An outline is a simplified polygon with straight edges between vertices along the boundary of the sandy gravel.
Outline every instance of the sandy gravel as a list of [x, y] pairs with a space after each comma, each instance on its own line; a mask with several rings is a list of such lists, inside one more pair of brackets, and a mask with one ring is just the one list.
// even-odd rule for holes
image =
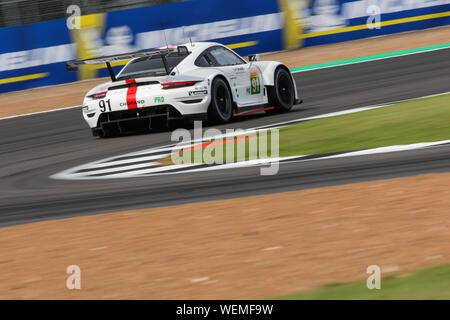
[[[306, 48], [298, 50], [264, 55], [260, 58], [264, 60], [275, 60], [285, 62], [290, 68], [320, 63], [352, 58], [393, 51], [404, 50], [445, 43], [449, 41], [450, 26], [410, 32], [382, 37], [372, 38], [321, 46]], [[96, 85], [108, 80], [104, 78], [48, 87], [40, 88], [4, 94], [0, 94], [0, 117], [15, 115], [72, 106], [80, 105], [87, 91]]]
[[[59, 298], [66, 299], [90, 298], [115, 299], [119, 298], [162, 299], [262, 298], [299, 291], [330, 283], [359, 279], [364, 286], [367, 266], [377, 264], [383, 269], [384, 274], [437, 264], [450, 262], [450, 174], [432, 174], [405, 178], [347, 185], [236, 199], [153, 209], [131, 211], [30, 224], [1, 229], [0, 236], [0, 299], [20, 298], [37, 299]], [[81, 290], [69, 291], [66, 287], [66, 267], [77, 264], [81, 269]]]

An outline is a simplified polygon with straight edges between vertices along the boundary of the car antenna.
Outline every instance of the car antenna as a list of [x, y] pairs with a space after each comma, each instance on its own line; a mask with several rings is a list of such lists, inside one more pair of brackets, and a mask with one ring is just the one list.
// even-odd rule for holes
[[[164, 55], [161, 51], [160, 53], [159, 53], [161, 58], [162, 58], [165, 69], [167, 74], [169, 74], [169, 67], [166, 58], [165, 53]], [[161, 29], [163, 33], [166, 46], [167, 52], [169, 51], [169, 48], [166, 36], [165, 34], [165, 30], [163, 28], [162, 24], [160, 24], [162, 29]]]
[[[186, 38], [185, 26], [183, 26], [183, 30], [185, 41], [186, 43], [187, 41], [186, 40], [187, 36]], [[193, 46], [191, 37], [189, 37], [189, 39], [191, 46]]]
[[182, 29], [183, 28], [184, 39], [185, 43], [187, 42], [186, 39], [187, 41], [186, 37], [185, 28], [183, 25]]
[[166, 46], [167, 50], [169, 50], [169, 48], [166, 36], [164, 27], [162, 23], [162, 21], [160, 21], [159, 25], [160, 25], [162, 33], [163, 33], [164, 39]]
[[163, 30], [163, 36], [164, 34], [165, 43], [168, 50], [169, 48], [167, 40], [165, 33], [165, 31], [163, 28], [162, 32]]

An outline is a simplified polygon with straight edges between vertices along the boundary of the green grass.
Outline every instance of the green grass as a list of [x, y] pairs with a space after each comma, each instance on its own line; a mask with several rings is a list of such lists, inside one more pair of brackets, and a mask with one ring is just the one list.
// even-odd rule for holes
[[288, 156], [302, 154], [316, 154], [373, 148], [401, 144], [409, 144], [450, 139], [450, 94], [439, 96], [403, 102], [386, 107], [340, 116], [309, 121], [288, 126], [280, 129], [280, 156]]
[[[279, 134], [279, 156], [284, 157], [288, 156], [318, 154], [367, 149], [394, 145], [436, 141], [450, 139], [450, 94], [403, 102], [380, 108], [344, 115], [298, 123], [281, 128]], [[234, 143], [234, 155], [228, 156], [225, 146], [221, 146], [224, 162], [242, 161], [250, 158], [257, 159], [257, 155], [248, 152], [250, 140], [241, 142], [245, 144], [245, 157], [237, 159], [236, 153], [238, 143]], [[188, 163], [205, 162], [201, 157], [194, 161], [194, 151], [186, 155], [186, 159], [191, 159]], [[274, 156], [270, 149], [270, 143], [267, 144], [267, 156]], [[161, 162], [171, 164], [170, 157]], [[270, 130], [268, 136], [268, 142], [270, 142]], [[255, 136], [255, 132], [249, 135]], [[253, 143], [258, 139], [252, 139]]]
[[322, 300], [333, 299], [343, 300], [348, 299], [444, 299], [450, 299], [450, 265], [442, 265], [413, 272], [396, 274], [389, 277], [385, 276], [381, 272], [381, 289], [368, 290], [366, 286], [366, 279], [349, 283], [335, 284], [322, 287], [315, 290], [302, 292], [273, 298], [274, 299], [318, 299]]
[[[202, 162], [207, 163], [211, 163], [206, 159], [208, 153], [215, 159], [216, 150], [221, 150], [222, 156], [218, 159], [223, 159], [223, 163], [227, 163], [239, 161], [251, 160], [261, 158], [266, 158], [272, 156], [270, 148], [270, 143], [272, 136], [271, 131], [266, 131], [264, 132], [254, 132], [247, 135], [248, 140], [242, 140], [238, 142], [230, 142], [213, 147], [210, 148], [206, 146], [202, 149], [197, 149], [196, 151], [190, 150], [191, 151], [180, 152], [180, 156], [183, 156], [187, 163], [198, 163]], [[261, 134], [265, 134], [266, 143], [265, 148], [266, 152], [259, 151], [259, 141]], [[225, 139], [238, 139], [244, 136], [237, 135]], [[244, 153], [238, 151], [238, 149], [244, 150]], [[169, 164], [172, 164], [171, 161], [165, 161]], [[254, 150], [257, 152], [250, 152], [250, 150]], [[229, 149], [232, 152], [228, 152]]]

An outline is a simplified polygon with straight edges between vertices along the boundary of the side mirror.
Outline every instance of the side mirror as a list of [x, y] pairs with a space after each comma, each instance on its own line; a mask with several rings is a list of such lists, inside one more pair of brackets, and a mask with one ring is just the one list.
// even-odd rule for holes
[[248, 58], [250, 62], [257, 61], [259, 60], [259, 55], [257, 54], [252, 54], [254, 55], [249, 55]]

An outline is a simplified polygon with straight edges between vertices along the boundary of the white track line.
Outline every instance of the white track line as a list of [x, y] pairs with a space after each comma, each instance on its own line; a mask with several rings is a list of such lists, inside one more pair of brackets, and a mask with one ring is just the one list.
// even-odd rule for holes
[[164, 158], [168, 155], [165, 154], [163, 155], [152, 156], [140, 157], [132, 158], [124, 160], [118, 160], [107, 162], [102, 162], [97, 164], [93, 164], [88, 168], [96, 168], [100, 169], [105, 167], [114, 166], [125, 164], [138, 162], [145, 161], [155, 160], [159, 159]]
[[384, 107], [392, 106], [393, 104], [421, 99], [439, 96], [443, 95], [450, 94], [450, 90], [446, 92], [430, 95], [407, 99], [390, 102], [384, 104], [353, 108], [335, 112], [299, 119], [290, 120], [271, 124], [253, 128], [251, 128], [256, 130], [268, 128], [268, 127], [273, 128], [280, 128], [290, 124], [300, 122], [324, 118], [355, 113], [379, 108]]
[[412, 144], [402, 145], [395, 145], [383, 147], [362, 150], [356, 151], [352, 151], [340, 154], [323, 157], [318, 158], [306, 159], [296, 159], [289, 161], [283, 161], [283, 163], [288, 163], [299, 162], [320, 160], [338, 158], [369, 155], [378, 154], [406, 151], [429, 148], [430, 147], [438, 146], [450, 143], [450, 140], [441, 140], [443, 141], [429, 142], [425, 142]]
[[[209, 167], [195, 168], [184, 170], [181, 172], [162, 172], [157, 175], [166, 174], [173, 174], [208, 171], [256, 166], [266, 165], [274, 162], [278, 162], [281, 164], [297, 162], [302, 162], [322, 160], [337, 158], [351, 157], [378, 154], [406, 151], [417, 150], [450, 143], [450, 140], [442, 140], [443, 141], [417, 143], [404, 145], [396, 145], [356, 151], [352, 151], [340, 154], [317, 158], [307, 159], [303, 159], [300, 157], [308, 157], [307, 155], [303, 156], [296, 156], [273, 158], [269, 158], [252, 160], [222, 164]], [[151, 169], [149, 170], [145, 170], [140, 174], [141, 176], [145, 176], [145, 172], [149, 175], [154, 175]], [[166, 166], [167, 171], [171, 169], [171, 166]], [[187, 167], [193, 165], [188, 165]]]
[[[90, 176], [100, 174], [114, 173], [114, 172], [126, 170], [140, 169], [140, 168], [152, 166], [153, 167], [160, 167], [160, 164], [156, 162], [148, 162], [140, 164], [128, 165], [123, 166], [114, 168], [102, 169], [100, 168], [96, 169], [92, 168], [93, 170], [82, 172], [73, 173], [76, 175], [86, 175]], [[92, 169], [90, 168], [85, 168], [88, 169]]]
[[[309, 117], [290, 120], [261, 126], [247, 129], [242, 129], [242, 131], [228, 133], [201, 139], [191, 140], [175, 147], [175, 144], [162, 146], [155, 149], [148, 149], [145, 151], [170, 151], [172, 152], [194, 144], [215, 139], [238, 136], [241, 135], [246, 135], [265, 130], [284, 127], [290, 124], [319, 119], [326, 118], [355, 113], [385, 107], [392, 106], [393, 104], [427, 98], [450, 94], [450, 91], [447, 92], [407, 99], [390, 102], [384, 104], [353, 108]], [[136, 152], [123, 156], [134, 155], [145, 152]]]
[[[177, 172], [158, 172], [163, 171], [181, 168], [194, 167], [188, 170], [182, 172], [190, 172], [222, 169], [253, 165], [272, 162], [278, 160], [288, 160], [292, 158], [297, 158], [302, 156], [297, 156], [274, 159], [259, 159], [252, 161], [237, 162], [204, 168], [194, 168], [202, 164], [162, 166], [157, 168], [148, 168], [140, 170], [139, 168], [150, 164], [152, 162], [141, 164], [134, 164], [132, 163], [148, 160], [155, 160], [169, 156], [173, 152], [199, 142], [231, 136], [236, 136], [236, 133], [227, 133], [216, 136], [212, 136], [205, 139], [199, 139], [186, 142], [181, 145], [173, 144], [156, 147], [111, 157], [84, 164], [64, 170], [51, 176], [52, 179], [76, 180], [93, 179], [85, 175], [96, 173], [104, 173], [124, 170], [125, 169], [136, 169], [139, 171], [134, 171], [126, 173], [112, 174], [102, 177], [95, 177], [95, 179], [124, 178], [137, 175], [144, 176], [149, 174], [153, 175], [168, 174], [176, 174]], [[408, 99], [392, 102], [382, 105], [361, 107], [304, 118], [303, 118], [272, 124], [270, 128], [261, 127], [251, 128], [238, 132], [238, 135], [246, 135], [260, 131], [287, 126], [291, 123], [337, 116], [365, 111], [378, 108], [390, 106], [396, 103], [449, 94], [449, 92]], [[387, 152], [409, 150], [410, 147], [417, 148], [412, 145], [400, 145], [345, 153], [345, 156], [354, 155], [362, 155], [366, 152]], [[446, 143], [448, 140], [430, 143], [420, 143], [420, 148]], [[125, 165], [115, 168], [102, 169], [102, 167], [107, 167], [121, 164]], [[340, 157], [344, 155], [333, 155], [335, 156], [324, 157], [319, 159], [324, 159]], [[151, 155], [162, 151], [167, 151], [167, 154]], [[87, 172], [78, 172], [85, 169], [98, 169]], [[295, 159], [286, 162], [301, 161], [307, 161], [300, 159]], [[135, 157], [130, 159], [116, 160], [124, 157]], [[149, 154], [145, 156], [139, 156], [144, 154]]]
[[[300, 158], [309, 156], [296, 156], [260, 159], [229, 163], [218, 165], [196, 168], [196, 167], [204, 165], [201, 163], [163, 166], [134, 170], [130, 172], [118, 173], [113, 172], [109, 175], [94, 177], [86, 175], [86, 173], [70, 173], [71, 169], [59, 173], [52, 176], [53, 179], [76, 180], [101, 180], [123, 178], [130, 178], [150, 176], [172, 175], [186, 173], [203, 172], [256, 166], [269, 165], [274, 162], [278, 162], [284, 164], [298, 162], [304, 162], [330, 159], [370, 155], [422, 149], [450, 143], [450, 140], [444, 140], [442, 141], [418, 143], [405, 145], [396, 145], [356, 151], [352, 151], [340, 154], [317, 158], [307, 159]], [[185, 169], [177, 172], [170, 172], [176, 169]]]
[[60, 111], [68, 110], [77, 108], [81, 108], [81, 106], [70, 106], [72, 107], [67, 107], [55, 109], [48, 110], [30, 113], [23, 114], [10, 116], [0, 118], [0, 120], [5, 120], [17, 118], [22, 117], [32, 116], [37, 115], [55, 112]]

